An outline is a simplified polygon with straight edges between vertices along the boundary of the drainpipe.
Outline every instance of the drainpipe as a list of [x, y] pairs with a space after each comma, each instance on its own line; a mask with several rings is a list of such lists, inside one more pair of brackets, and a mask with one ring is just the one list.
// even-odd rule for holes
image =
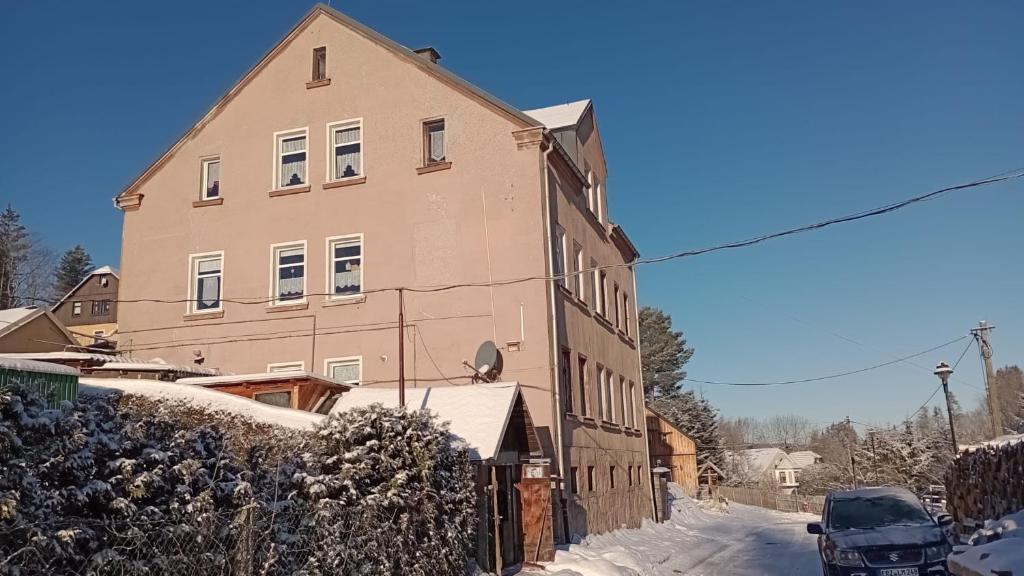
[[[563, 522], [563, 536], [568, 542], [568, 518], [564, 493], [565, 467], [560, 406], [560, 393], [558, 380], [560, 375], [560, 354], [557, 329], [556, 292], [555, 281], [548, 281], [550, 325], [552, 342], [551, 354], [553, 371], [552, 376], [552, 414], [555, 431], [555, 444], [559, 475], [561, 479], [558, 485], [559, 506], [562, 510]], [[548, 157], [553, 149], [553, 144], [548, 141], [550, 137], [548, 130], [544, 130], [542, 144], [548, 143], [540, 158], [544, 205], [543, 210], [545, 237], [544, 248], [547, 255], [547, 264], [548, 276], [554, 273], [552, 243], [551, 202], [548, 173]]]
[[[653, 478], [653, 470], [650, 457], [648, 431], [646, 425], [646, 397], [644, 386], [642, 368], [642, 358], [639, 322], [639, 303], [636, 278], [636, 265], [637, 257], [634, 257], [630, 267], [633, 289], [634, 318], [636, 323], [636, 338], [637, 360], [639, 368], [639, 381], [641, 396], [642, 414], [643, 420], [641, 429], [643, 441], [643, 449], [649, 475]], [[658, 522], [657, 502], [652, 481], [647, 484], [651, 487], [651, 502], [654, 521]]]

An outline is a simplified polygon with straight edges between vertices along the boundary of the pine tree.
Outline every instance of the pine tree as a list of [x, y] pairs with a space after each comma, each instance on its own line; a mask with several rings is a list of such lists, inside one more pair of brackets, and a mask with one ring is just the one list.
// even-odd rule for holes
[[26, 228], [20, 223], [20, 216], [9, 203], [7, 207], [0, 215], [0, 309], [5, 309], [17, 306], [18, 302], [16, 292], [19, 272], [24, 263], [25, 253], [27, 249], [28, 234]]
[[687, 376], [684, 367], [694, 353], [694, 348], [687, 348], [687, 343], [681, 331], [673, 331], [671, 316], [658, 309], [645, 306], [639, 310], [639, 337], [641, 345], [642, 372], [645, 394], [649, 397], [675, 393], [679, 388], [679, 383]]
[[93, 263], [89, 254], [80, 244], [66, 251], [63, 255], [54, 274], [54, 293], [57, 299], [65, 296], [85, 278], [93, 268]]
[[709, 461], [720, 467], [724, 464], [724, 449], [716, 410], [705, 397], [699, 396], [692, 391], [677, 391], [648, 399], [648, 404], [696, 443], [698, 467]]

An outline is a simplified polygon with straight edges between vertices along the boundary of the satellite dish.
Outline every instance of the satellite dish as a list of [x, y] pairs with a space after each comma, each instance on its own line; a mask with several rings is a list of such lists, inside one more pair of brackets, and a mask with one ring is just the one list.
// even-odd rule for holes
[[479, 346], [475, 356], [473, 367], [483, 380], [490, 382], [495, 381], [500, 375], [503, 367], [502, 357], [500, 352], [493, 341], [485, 341]]

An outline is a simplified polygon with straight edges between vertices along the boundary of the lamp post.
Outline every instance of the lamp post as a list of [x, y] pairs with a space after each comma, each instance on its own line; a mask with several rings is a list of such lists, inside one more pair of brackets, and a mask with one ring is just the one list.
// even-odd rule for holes
[[954, 458], [958, 453], [958, 448], [954, 426], [954, 414], [953, 416], [950, 394], [948, 384], [949, 377], [953, 373], [953, 369], [945, 362], [940, 362], [936, 367], [934, 373], [941, 381], [945, 396], [948, 416], [949, 420], [950, 434]]

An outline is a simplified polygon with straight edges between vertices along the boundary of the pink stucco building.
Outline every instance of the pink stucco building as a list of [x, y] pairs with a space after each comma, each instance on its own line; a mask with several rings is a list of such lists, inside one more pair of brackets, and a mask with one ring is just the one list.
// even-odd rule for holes
[[433, 49], [411, 51], [330, 8], [318, 5], [206, 113], [193, 127], [116, 198], [124, 214], [120, 293], [120, 348], [182, 364], [202, 355], [206, 365], [241, 373], [296, 369], [316, 372], [353, 385], [395, 387], [398, 376], [398, 287], [404, 287], [405, 375], [409, 387], [467, 384], [474, 353], [481, 341], [494, 340], [503, 355], [502, 380], [520, 382], [555, 480], [553, 524], [557, 538], [636, 525], [652, 512], [637, 339], [634, 261], [638, 255], [623, 231], [610, 220], [605, 184], [608, 175], [592, 104], [584, 101], [524, 112], [511, 107], [441, 67]]

